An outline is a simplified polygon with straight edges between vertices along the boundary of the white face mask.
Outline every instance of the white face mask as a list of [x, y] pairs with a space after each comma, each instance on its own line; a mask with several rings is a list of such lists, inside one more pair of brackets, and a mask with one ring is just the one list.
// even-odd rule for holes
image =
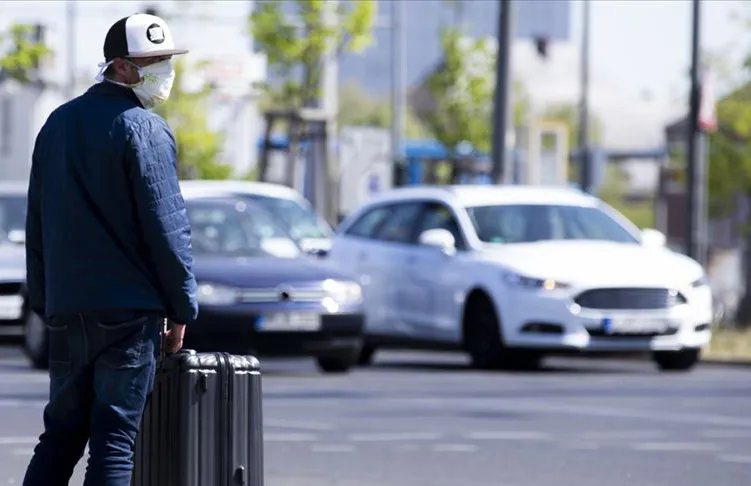
[[97, 77], [97, 81], [107, 81], [124, 87], [131, 88], [146, 109], [151, 109], [168, 100], [172, 88], [175, 77], [175, 73], [171, 58], [163, 61], [144, 67], [139, 66], [129, 61], [127, 61], [137, 69], [140, 77], [140, 82], [133, 84], [128, 84], [104, 78], [103, 73], [112, 62], [100, 64], [100, 71]]
[[175, 73], [171, 58], [145, 67], [134, 65], [138, 70], [141, 80], [138, 84], [130, 86], [146, 109], [150, 109], [166, 101], [169, 97], [175, 77]]

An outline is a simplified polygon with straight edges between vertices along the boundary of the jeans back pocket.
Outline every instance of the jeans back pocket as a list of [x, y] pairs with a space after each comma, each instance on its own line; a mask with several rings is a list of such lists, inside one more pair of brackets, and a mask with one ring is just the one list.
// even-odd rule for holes
[[96, 325], [102, 338], [103, 348], [99, 356], [99, 360], [104, 366], [114, 369], [133, 368], [141, 366], [142, 356], [147, 347], [150, 337], [149, 326], [155, 325], [155, 320], [150, 314], [140, 313], [129, 316], [124, 320], [117, 319], [97, 320]]

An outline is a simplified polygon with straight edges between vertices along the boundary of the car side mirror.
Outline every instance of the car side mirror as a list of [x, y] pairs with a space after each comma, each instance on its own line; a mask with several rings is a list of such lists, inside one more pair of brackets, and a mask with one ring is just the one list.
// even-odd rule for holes
[[660, 247], [665, 247], [667, 242], [665, 234], [657, 230], [648, 228], [641, 231], [641, 242], [642, 246], [655, 248]]
[[443, 229], [431, 229], [420, 233], [419, 240], [420, 245], [436, 248], [447, 255], [453, 255], [456, 251], [456, 243], [455, 239], [450, 231]]

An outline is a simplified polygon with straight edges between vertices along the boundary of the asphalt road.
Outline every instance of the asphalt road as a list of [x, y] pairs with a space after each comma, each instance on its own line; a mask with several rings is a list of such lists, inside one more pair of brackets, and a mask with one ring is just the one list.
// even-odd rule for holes
[[[660, 374], [647, 362], [572, 360], [550, 361], [549, 370], [533, 373], [495, 373], [468, 371], [461, 356], [393, 353], [379, 355], [374, 367], [339, 376], [321, 376], [308, 361], [264, 361], [266, 486], [604, 486], [748, 486], [751, 476], [751, 369], [704, 365], [689, 374]], [[40, 420], [48, 383], [45, 374], [30, 371], [16, 348], [0, 347], [0, 484], [20, 484], [41, 424]], [[71, 484], [82, 484], [81, 466]]]

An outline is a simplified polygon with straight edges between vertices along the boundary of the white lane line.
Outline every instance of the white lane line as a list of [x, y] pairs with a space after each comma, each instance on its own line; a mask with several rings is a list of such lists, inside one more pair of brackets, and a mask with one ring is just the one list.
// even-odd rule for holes
[[312, 444], [310, 447], [311, 451], [317, 452], [341, 453], [346, 452], [353, 452], [357, 449], [354, 445], [346, 444]]
[[475, 452], [480, 449], [475, 445], [467, 444], [437, 444], [432, 447], [435, 452]]
[[740, 455], [728, 454], [721, 454], [716, 457], [722, 461], [727, 462], [745, 464], [751, 464], [751, 456]]
[[26, 437], [17, 436], [19, 437], [7, 436], [0, 436], [0, 445], [36, 445], [38, 441], [38, 437], [24, 436]]
[[579, 435], [579, 438], [586, 440], [653, 440], [663, 438], [667, 435], [664, 431], [644, 430], [618, 430], [616, 431], [593, 431], [585, 432]]
[[599, 443], [593, 442], [565, 442], [561, 444], [562, 448], [573, 450], [597, 450], [601, 448]]
[[551, 434], [533, 431], [476, 431], [463, 434], [464, 438], [471, 440], [552, 440], [553, 438]]
[[31, 448], [15, 448], [10, 451], [11, 455], [22, 456], [29, 456], [33, 455], [35, 449]]
[[348, 437], [352, 441], [380, 441], [384, 442], [397, 441], [424, 441], [437, 440], [441, 438], [442, 434], [438, 433], [422, 432], [409, 432], [405, 433], [369, 433], [353, 434]]
[[719, 439], [742, 439], [751, 438], [751, 430], [718, 429], [713, 429], [711, 430], [703, 430], [698, 433], [701, 437]]
[[27, 408], [31, 407], [38, 408], [44, 408], [47, 402], [46, 400], [28, 400], [0, 399], [0, 408]]
[[655, 451], [676, 452], [695, 451], [699, 452], [706, 451], [717, 451], [723, 448], [719, 445], [714, 443], [696, 442], [646, 442], [642, 443], [631, 444], [631, 448], [635, 450], [646, 451]]
[[275, 419], [264, 419], [264, 425], [267, 426], [281, 428], [314, 431], [331, 431], [337, 429], [333, 424], [318, 422], [298, 421]]
[[273, 442], [313, 442], [318, 440], [317, 436], [313, 434], [293, 433], [264, 433], [264, 441]]
[[414, 452], [419, 450], [421, 446], [414, 444], [404, 444], [396, 446], [395, 445], [395, 450], [399, 452]]

